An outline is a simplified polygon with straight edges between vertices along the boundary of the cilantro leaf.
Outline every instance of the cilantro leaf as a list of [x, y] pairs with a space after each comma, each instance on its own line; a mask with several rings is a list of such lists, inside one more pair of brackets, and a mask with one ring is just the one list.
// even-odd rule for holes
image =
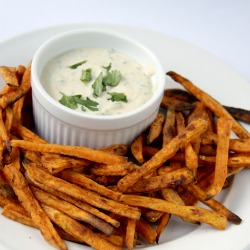
[[80, 62], [79, 62], [75, 64], [68, 66], [70, 69], [75, 69], [79, 66], [87, 62], [87, 60], [85, 60]]
[[81, 81], [86, 83], [90, 81], [91, 81], [92, 77], [92, 70], [93, 69], [89, 68], [85, 70], [82, 70], [82, 74], [80, 79]]
[[111, 63], [107, 66], [104, 66], [102, 67], [108, 71], [111, 69], [112, 64]]
[[107, 94], [112, 95], [110, 96], [112, 97], [107, 100], [112, 100], [113, 102], [117, 101], [115, 102], [120, 102], [120, 101], [128, 103], [126, 102], [128, 102], [127, 97], [124, 93], [110, 92]]
[[99, 110], [97, 106], [99, 105], [99, 103], [88, 98], [88, 96], [86, 100], [82, 99], [82, 97], [83, 96], [79, 95], [68, 96], [63, 93], [61, 94], [63, 95], [62, 97], [59, 101], [61, 104], [73, 110], [78, 108], [78, 105], [81, 105], [81, 109], [84, 111], [86, 111], [85, 107], [91, 110], [92, 111], [97, 111]]
[[103, 79], [103, 84], [106, 85], [111, 86], [113, 87], [118, 85], [122, 77], [121, 73], [119, 72], [121, 71], [116, 70], [112, 70], [112, 71], [107, 73], [107, 74]]
[[92, 111], [98, 111], [98, 107], [96, 107], [100, 104], [98, 102], [94, 101], [87, 97], [86, 100], [82, 99], [83, 98], [76, 97], [75, 100], [78, 104], [82, 105], [82, 111], [84, 108], [85, 107], [91, 110]]
[[96, 79], [92, 86], [92, 87], [94, 90], [93, 95], [96, 97], [100, 96], [103, 90], [104, 90], [103, 81], [103, 74], [102, 71]]
[[59, 101], [61, 104], [71, 109], [77, 109], [78, 105], [77, 107], [77, 102], [75, 100], [74, 96], [68, 96], [63, 93], [60, 93], [63, 95], [61, 99]]

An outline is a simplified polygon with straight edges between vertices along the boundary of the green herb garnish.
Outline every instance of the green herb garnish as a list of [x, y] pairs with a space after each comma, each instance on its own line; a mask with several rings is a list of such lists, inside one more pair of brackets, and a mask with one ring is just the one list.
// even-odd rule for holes
[[103, 84], [107, 86], [111, 86], [113, 87], [118, 85], [122, 77], [121, 73], [119, 72], [121, 71], [116, 70], [112, 70], [112, 71], [107, 73], [107, 74], [103, 79]]
[[91, 81], [92, 77], [92, 70], [93, 69], [89, 68], [85, 70], [82, 70], [82, 75], [80, 79], [81, 81], [86, 83], [90, 81]]
[[75, 69], [79, 66], [87, 62], [87, 60], [86, 60], [79, 62], [68, 67], [71, 69]]
[[112, 64], [111, 63], [107, 66], [104, 66], [102, 67], [108, 71], [111, 69]]
[[83, 96], [79, 95], [68, 96], [63, 93], [60, 93], [63, 95], [61, 99], [59, 101], [61, 104], [69, 108], [74, 110], [78, 108], [78, 105], [81, 105], [81, 109], [84, 111], [86, 111], [85, 107], [86, 108], [90, 109], [92, 111], [98, 111], [98, 107], [97, 106], [99, 105], [98, 102], [94, 101], [87, 97], [87, 99], [86, 100], [82, 99], [82, 97]]
[[112, 100], [113, 102], [117, 101], [115, 102], [120, 102], [120, 101], [128, 103], [126, 102], [128, 102], [127, 97], [124, 93], [110, 92], [107, 94], [112, 95], [110, 96], [112, 97], [107, 100]]
[[93, 95], [96, 97], [100, 96], [104, 88], [103, 81], [103, 73], [101, 72], [94, 82], [92, 86], [92, 87], [94, 90]]
[[[75, 96], [68, 96], [63, 93], [60, 93], [63, 95], [61, 99], [58, 101], [62, 104], [67, 107], [71, 109], [77, 109], [78, 105], [77, 106], [77, 102], [76, 102], [74, 97], [77, 97]], [[78, 94], [77, 96], [79, 96]]]

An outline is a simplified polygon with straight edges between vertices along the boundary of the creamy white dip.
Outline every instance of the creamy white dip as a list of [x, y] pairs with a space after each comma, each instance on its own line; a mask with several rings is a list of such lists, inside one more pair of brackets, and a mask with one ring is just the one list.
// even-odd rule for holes
[[[77, 48], [59, 55], [48, 62], [43, 71], [41, 77], [41, 82], [48, 93], [55, 99], [59, 101], [62, 97], [62, 93], [68, 96], [81, 95], [83, 99], [89, 98], [98, 103], [98, 111], [92, 111], [86, 108], [86, 113], [93, 114], [106, 115], [121, 114], [133, 110], [147, 102], [152, 96], [154, 91], [152, 81], [151, 79], [153, 74], [152, 69], [148, 68], [144, 68], [135, 60], [133, 58], [110, 49], [98, 48]], [[100, 96], [96, 97], [93, 96], [93, 89], [92, 85], [102, 71], [103, 75], [107, 74], [107, 69], [105, 69], [108, 65], [112, 65], [110, 71], [117, 70], [121, 73], [122, 77], [118, 85], [114, 87], [107, 86], [106, 91], [102, 92]], [[117, 101], [113, 102], [110, 98], [109, 92], [125, 93], [128, 102]], [[81, 82], [82, 70], [91, 69], [92, 79], [89, 83]], [[87, 61], [74, 69], [68, 67], [83, 61]], [[76, 110], [83, 112], [80, 107]]]

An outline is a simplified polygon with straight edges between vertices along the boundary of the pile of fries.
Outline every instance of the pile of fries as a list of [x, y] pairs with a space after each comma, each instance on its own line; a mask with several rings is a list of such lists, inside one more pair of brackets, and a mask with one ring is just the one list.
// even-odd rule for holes
[[[245, 168], [250, 167], [250, 134], [236, 119], [240, 119], [249, 122], [248, 111], [223, 106], [188, 80], [174, 72], [168, 72], [167, 75], [183, 86], [179, 89], [169, 89], [165, 91], [158, 116], [148, 129], [138, 136], [131, 145], [114, 145], [98, 150], [77, 146], [50, 144], [33, 132], [30, 75], [31, 64], [26, 67], [21, 65], [16, 68], [1, 66], [0, 72], [6, 84], [0, 94], [0, 183], [1, 187], [0, 200], [2, 215], [18, 222], [38, 229], [46, 241], [58, 249], [67, 249], [67, 241], [88, 245], [95, 249], [132, 249], [139, 244], [157, 244], [172, 215], [180, 217], [184, 223], [207, 224], [224, 231], [228, 223], [240, 224], [242, 219], [218, 201], [216, 197], [222, 190], [230, 185], [230, 178]], [[205, 206], [199, 206], [202, 202]]]

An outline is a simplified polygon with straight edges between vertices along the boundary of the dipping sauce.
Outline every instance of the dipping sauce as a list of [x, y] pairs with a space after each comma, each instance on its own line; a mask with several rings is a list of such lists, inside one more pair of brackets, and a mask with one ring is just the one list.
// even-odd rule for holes
[[151, 68], [144, 68], [133, 58], [111, 49], [97, 48], [79, 48], [65, 52], [50, 60], [46, 65], [41, 76], [41, 81], [44, 87], [49, 94], [63, 105], [81, 112], [85, 112], [89, 114], [104, 115], [110, 115], [126, 113], [137, 108], [145, 103], [152, 97], [154, 90], [152, 79], [153, 73]]

